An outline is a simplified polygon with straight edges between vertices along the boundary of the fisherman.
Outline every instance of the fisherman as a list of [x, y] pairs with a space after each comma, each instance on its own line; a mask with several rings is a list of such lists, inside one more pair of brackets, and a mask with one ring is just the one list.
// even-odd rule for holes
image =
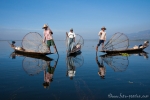
[[106, 68], [105, 67], [102, 60], [101, 59], [101, 64], [98, 60], [98, 57], [96, 55], [96, 61], [98, 65], [99, 69], [98, 74], [102, 79], [105, 79]]
[[44, 83], [43, 84], [44, 88], [48, 88], [50, 84], [53, 80], [53, 75], [57, 64], [56, 60], [55, 63], [54, 67], [50, 66], [50, 61], [47, 61], [48, 68], [47, 71], [45, 69], [44, 74]]
[[15, 44], [17, 42], [13, 41], [12, 42], [11, 47], [14, 48], [16, 47]]
[[74, 46], [75, 38], [76, 35], [75, 34], [73, 31], [73, 29], [71, 28], [69, 33], [66, 32], [66, 36], [69, 38], [68, 41], [68, 52], [67, 50], [68, 54], [69, 56], [69, 52], [71, 52]]
[[105, 33], [106, 28], [104, 27], [102, 27], [100, 32], [98, 33], [99, 37], [99, 42], [96, 47], [96, 51], [98, 51], [98, 48], [101, 44], [102, 42], [102, 51], [104, 48], [104, 43], [106, 39], [106, 31]]
[[145, 48], [149, 46], [149, 41], [144, 41], [144, 44], [143, 45], [141, 44], [137, 46], [136, 44], [133, 48], [134, 49]]
[[53, 35], [53, 33], [49, 27], [45, 24], [44, 25], [42, 29], [44, 29], [44, 33], [43, 31], [44, 37], [43, 41], [45, 44], [45, 40], [47, 40], [47, 45], [50, 53], [51, 53], [50, 46], [53, 46], [55, 51], [53, 52], [56, 53], [57, 52], [55, 44], [53, 38], [52, 33]]
[[143, 47], [148, 47], [149, 45], [149, 41], [145, 41], [143, 45]]

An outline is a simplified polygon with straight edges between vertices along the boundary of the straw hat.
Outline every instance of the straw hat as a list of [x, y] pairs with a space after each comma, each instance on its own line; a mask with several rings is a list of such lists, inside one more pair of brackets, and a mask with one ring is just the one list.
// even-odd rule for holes
[[104, 27], [100, 28], [106, 30], [106, 28]]
[[47, 27], [48, 27], [45, 23], [44, 26], [41, 28], [43, 29]]

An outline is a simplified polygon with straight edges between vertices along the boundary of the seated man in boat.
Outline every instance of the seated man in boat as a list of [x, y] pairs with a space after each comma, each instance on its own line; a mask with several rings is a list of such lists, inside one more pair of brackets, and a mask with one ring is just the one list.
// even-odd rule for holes
[[143, 47], [148, 47], [149, 45], [149, 41], [145, 41], [143, 45]]
[[99, 63], [98, 58], [96, 55], [96, 61], [98, 65], [99, 69], [98, 74], [102, 79], [105, 79], [105, 75], [106, 71], [104, 64], [103, 66], [103, 61], [101, 59], [101, 63]]
[[149, 41], [145, 41], [143, 45], [141, 44], [138, 46], [134, 45], [136, 46], [133, 47], [134, 49], [145, 48], [149, 46]]
[[11, 47], [16, 50], [22, 51], [26, 51], [25, 50], [23, 47], [19, 47], [15, 46], [15, 43], [17, 42], [13, 41], [12, 42]]
[[48, 68], [46, 73], [46, 69], [44, 72], [44, 83], [43, 84], [44, 88], [48, 88], [50, 84], [53, 80], [53, 75], [57, 64], [56, 60], [55, 63], [54, 67], [50, 66], [50, 61], [47, 61]]
[[72, 28], [71, 28], [69, 33], [66, 32], [66, 35], [68, 39], [67, 43], [68, 41], [68, 51], [67, 49], [68, 54], [73, 51], [71, 50], [74, 48], [75, 44], [75, 35], [76, 37], [75, 33], [74, 33]]
[[15, 41], [12, 41], [11, 47], [13, 48], [17, 47], [13, 44], [15, 44]]

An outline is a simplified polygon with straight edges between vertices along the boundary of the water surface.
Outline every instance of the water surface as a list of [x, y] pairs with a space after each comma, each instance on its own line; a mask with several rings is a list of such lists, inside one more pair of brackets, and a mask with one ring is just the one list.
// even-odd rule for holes
[[[81, 54], [73, 58], [76, 62], [75, 75], [72, 79], [67, 75], [68, 71], [67, 62], [65, 43], [64, 41], [56, 41], [57, 48], [59, 52], [59, 59], [57, 54], [49, 55], [47, 57], [51, 58], [50, 62], [53, 67], [57, 61], [57, 64], [53, 74], [53, 80], [47, 88], [44, 88], [43, 84], [44, 82], [44, 70], [48, 67], [45, 65], [46, 61], [42, 59], [33, 58], [17, 55], [14, 60], [11, 56], [12, 50], [7, 42], [8, 41], [0, 41], [0, 72], [1, 70], [0, 77], [0, 91], [1, 97], [0, 95], [0, 100], [44, 100], [42, 99], [49, 100], [47, 99], [56, 100], [101, 100], [99, 99], [106, 100], [112, 98], [122, 98], [124, 99], [135, 98], [139, 100], [143, 99], [145, 100], [149, 100], [150, 98], [150, 58], [149, 60], [150, 47], [146, 48], [144, 51], [148, 53], [148, 54], [139, 53], [135, 54], [130, 54], [127, 56], [117, 56], [105, 57], [103, 58], [100, 56], [105, 54], [100, 52], [99, 51], [96, 57], [95, 46], [98, 41], [85, 41], [85, 43]], [[99, 65], [97, 63], [97, 58], [99, 63], [103, 62], [105, 69], [105, 79], [101, 78], [98, 74], [99, 69]], [[130, 41], [130, 47], [143, 43], [143, 41]], [[17, 41], [16, 45], [20, 45], [22, 41]]]

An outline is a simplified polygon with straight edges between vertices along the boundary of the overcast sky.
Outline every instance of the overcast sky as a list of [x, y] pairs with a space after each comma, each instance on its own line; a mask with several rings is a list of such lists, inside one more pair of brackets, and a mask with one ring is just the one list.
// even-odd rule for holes
[[135, 33], [139, 31], [145, 30], [149, 30], [150, 28], [150, 0], [1, 0], [0, 5], [0, 40], [7, 39], [22, 39], [25, 34], [31, 32], [38, 32], [41, 34], [43, 34], [42, 26], [46, 23], [48, 23], [50, 27], [53, 31], [55, 40], [56, 39], [65, 39], [65, 32], [70, 30], [70, 28], [73, 28], [75, 33], [78, 34], [82, 35], [84, 39], [97, 39], [99, 35], [97, 35], [101, 28], [101, 27], [105, 26], [107, 28], [106, 33], [107, 31], [107, 35], [111, 35], [115, 33], [116, 32], [131, 33]]

